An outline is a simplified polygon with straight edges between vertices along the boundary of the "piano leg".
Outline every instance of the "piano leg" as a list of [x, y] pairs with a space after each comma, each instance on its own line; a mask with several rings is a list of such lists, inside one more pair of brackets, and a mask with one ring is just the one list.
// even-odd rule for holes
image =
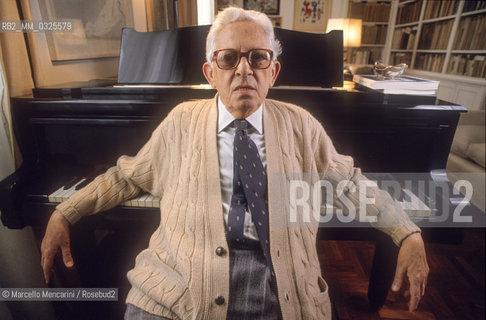
[[375, 252], [370, 277], [368, 291], [368, 297], [371, 309], [374, 311], [378, 311], [383, 306], [392, 283], [395, 273], [399, 249], [393, 242], [390, 237], [378, 231], [377, 230]]

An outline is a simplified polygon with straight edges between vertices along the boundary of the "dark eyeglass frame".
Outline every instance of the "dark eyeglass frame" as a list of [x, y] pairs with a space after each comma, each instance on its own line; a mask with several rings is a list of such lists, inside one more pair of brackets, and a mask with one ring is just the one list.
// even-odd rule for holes
[[[225, 70], [229, 70], [237, 68], [240, 62], [242, 57], [246, 57], [247, 60], [250, 66], [255, 69], [266, 69], [270, 66], [273, 59], [273, 51], [269, 49], [257, 48], [250, 50], [246, 52], [239, 52], [238, 50], [234, 49], [220, 49], [215, 51], [213, 55], [213, 59], [212, 60], [216, 62], [218, 68]], [[219, 65], [217, 57], [221, 51], [231, 51], [235, 52], [239, 54], [239, 56], [234, 66], [224, 68]], [[259, 50], [267, 52], [270, 56], [268, 66], [261, 68], [257, 66], [253, 66], [251, 62], [251, 58], [252, 52], [256, 51]]]

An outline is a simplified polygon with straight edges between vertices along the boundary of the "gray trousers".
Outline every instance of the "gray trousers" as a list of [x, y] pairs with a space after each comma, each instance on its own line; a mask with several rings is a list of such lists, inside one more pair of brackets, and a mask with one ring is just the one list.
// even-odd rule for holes
[[271, 284], [271, 279], [270, 270], [267, 266], [266, 260], [258, 243], [256, 250], [250, 250], [230, 248], [230, 293], [227, 317], [227, 320], [256, 320], [260, 319], [271, 320], [276, 320], [281, 319], [281, 313], [276, 292], [276, 286]]
[[[277, 320], [282, 318], [280, 308], [275, 290], [275, 286], [271, 284], [271, 280], [270, 271], [266, 264], [266, 260], [259, 246], [255, 246], [252, 248], [243, 249], [239, 248], [230, 248], [230, 294], [228, 304], [227, 320], [259, 320]], [[128, 303], [124, 320], [169, 320], [169, 319], [151, 314]]]
[[163, 317], [151, 314], [131, 304], [127, 304], [127, 306], [126, 311], [124, 316], [124, 320], [170, 320], [170, 319]]

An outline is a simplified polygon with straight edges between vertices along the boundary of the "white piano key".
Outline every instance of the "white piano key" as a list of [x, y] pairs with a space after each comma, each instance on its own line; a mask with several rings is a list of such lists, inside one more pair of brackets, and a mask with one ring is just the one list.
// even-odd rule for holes
[[153, 207], [156, 208], [160, 208], [160, 201], [161, 199], [157, 197], [153, 197], [152, 202]]
[[56, 203], [60, 203], [68, 199], [72, 194], [76, 192], [75, 188], [78, 184], [82, 183], [85, 179], [82, 179], [79, 181], [70, 188], [68, 189], [64, 189], [64, 186], [60, 187], [59, 189], [52, 193], [48, 196], [49, 202]]
[[61, 202], [68, 200], [73, 194], [77, 192], [78, 191], [74, 188], [78, 185], [82, 183], [87, 179], [85, 178], [83, 178], [70, 188], [65, 191], [62, 195]]
[[134, 207], [139, 207], [138, 200], [139, 202], [139, 200], [142, 196], [143, 195], [140, 195], [136, 196], [137, 197], [131, 199], [131, 206]]
[[137, 203], [137, 207], [147, 207], [146, 202], [146, 198], [150, 195], [148, 194], [142, 194], [139, 198], [138, 196]]
[[140, 199], [145, 197], [147, 195], [143, 194], [127, 200], [122, 203], [123, 206], [132, 207], [139, 207], [139, 201]]
[[48, 196], [49, 202], [53, 203], [57, 202], [57, 198], [58, 194], [60, 194], [63, 190], [64, 192], [64, 188], [63, 186], [61, 187], [57, 190], [52, 193]]
[[[160, 208], [160, 198], [155, 197], [148, 193], [144, 193], [146, 194], [141, 194], [131, 199], [125, 201], [120, 205], [130, 207], [135, 207]], [[79, 184], [86, 180], [82, 179], [65, 191], [64, 187], [60, 187], [59, 189], [52, 193], [48, 196], [49, 202], [60, 203], [68, 199], [76, 192], [75, 187]]]
[[70, 189], [65, 190], [67, 189], [64, 189], [56, 195], [55, 199], [56, 201], [54, 202], [61, 203], [63, 200], [63, 195]]
[[154, 196], [150, 194], [147, 194], [147, 196], [145, 200], [144, 199], [145, 204], [145, 207], [149, 208], [153, 208], [153, 202]]
[[419, 198], [410, 190], [403, 188], [402, 190], [406, 196], [403, 198], [408, 200], [406, 201], [400, 202], [400, 204], [406, 213], [412, 216], [419, 216], [426, 217], [430, 216], [432, 211], [430, 207], [429, 207]]

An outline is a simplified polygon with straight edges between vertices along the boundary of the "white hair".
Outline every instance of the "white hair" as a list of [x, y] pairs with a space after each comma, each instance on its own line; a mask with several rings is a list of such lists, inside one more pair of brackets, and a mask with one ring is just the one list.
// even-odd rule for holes
[[217, 15], [214, 22], [209, 31], [206, 41], [206, 58], [207, 62], [212, 63], [212, 59], [216, 48], [216, 39], [221, 30], [226, 26], [234, 22], [241, 21], [252, 21], [263, 29], [267, 37], [270, 44], [270, 48], [273, 52], [273, 58], [275, 61], [282, 51], [280, 42], [275, 37], [273, 26], [268, 16], [263, 13], [251, 10], [245, 10], [241, 8], [233, 7], [228, 7]]

